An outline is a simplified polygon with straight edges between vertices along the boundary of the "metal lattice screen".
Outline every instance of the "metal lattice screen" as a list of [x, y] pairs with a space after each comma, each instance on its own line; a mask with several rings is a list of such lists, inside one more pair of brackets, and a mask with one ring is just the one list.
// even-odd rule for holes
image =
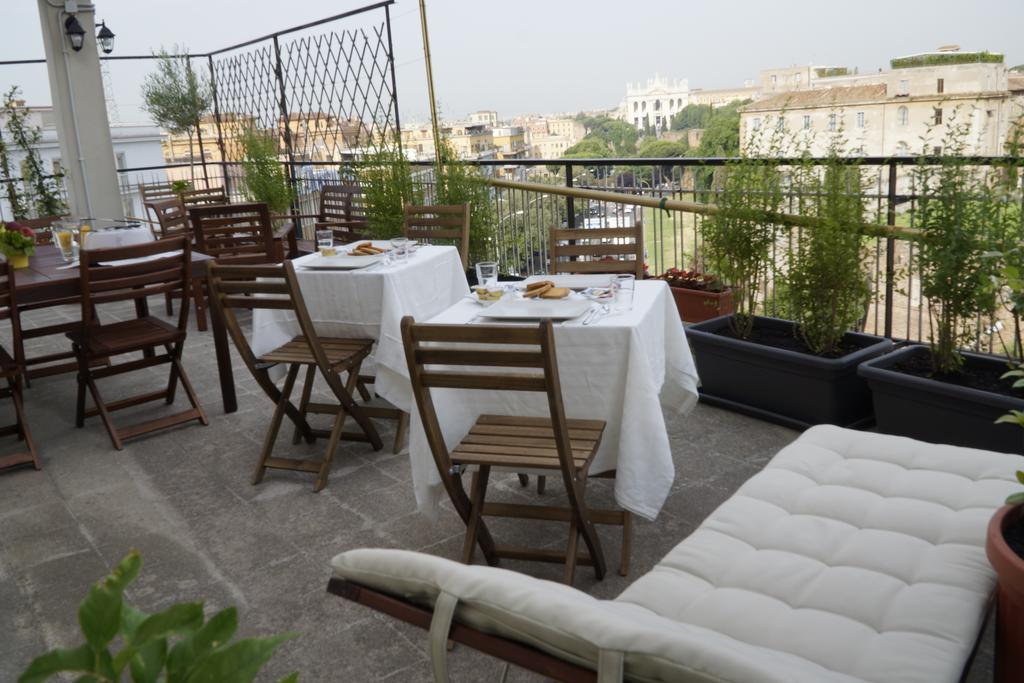
[[[362, 9], [357, 16], [345, 15], [346, 26], [327, 24], [269, 36], [256, 42], [215, 52], [207, 57], [215, 98], [215, 110], [225, 163], [237, 162], [243, 157], [238, 134], [248, 125], [276, 137], [282, 156], [293, 168], [305, 166], [336, 165], [373, 141], [398, 133], [397, 106], [388, 7], [384, 4]], [[349, 26], [358, 19], [362, 26]]]

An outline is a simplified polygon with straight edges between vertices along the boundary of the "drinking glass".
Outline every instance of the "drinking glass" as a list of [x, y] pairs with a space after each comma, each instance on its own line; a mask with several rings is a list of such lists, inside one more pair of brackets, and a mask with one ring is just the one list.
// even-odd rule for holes
[[628, 311], [632, 309], [634, 300], [635, 288], [635, 275], [629, 274], [618, 274], [612, 277], [611, 285], [614, 295], [614, 302], [612, 305], [613, 310], [620, 312]]
[[66, 223], [61, 222], [53, 224], [52, 229], [53, 241], [58, 247], [65, 262], [72, 262], [77, 256], [77, 244], [75, 240], [75, 231], [74, 227]]
[[403, 261], [408, 259], [408, 239], [404, 237], [397, 237], [390, 239], [390, 241], [393, 255], [396, 261]]
[[328, 229], [324, 230], [316, 230], [317, 247], [321, 255], [327, 257], [336, 255], [336, 251], [334, 247], [334, 235], [332, 230]]
[[476, 264], [476, 268], [478, 285], [489, 288], [497, 286], [498, 278], [498, 262], [481, 262]]

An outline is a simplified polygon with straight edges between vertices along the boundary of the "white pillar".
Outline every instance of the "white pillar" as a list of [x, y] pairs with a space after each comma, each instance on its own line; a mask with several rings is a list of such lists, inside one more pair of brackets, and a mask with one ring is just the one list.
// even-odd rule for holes
[[60, 0], [37, 0], [41, 24], [54, 113], [65, 177], [70, 215], [81, 218], [124, 219], [124, 214], [120, 195], [100, 68], [93, 4], [78, 1], [76, 17], [85, 31], [84, 47], [78, 52], [73, 51], [65, 34], [65, 3]]

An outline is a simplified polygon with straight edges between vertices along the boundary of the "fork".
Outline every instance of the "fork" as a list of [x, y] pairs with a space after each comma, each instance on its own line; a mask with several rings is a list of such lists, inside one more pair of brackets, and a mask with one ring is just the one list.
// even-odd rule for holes
[[582, 325], [589, 325], [595, 323], [610, 312], [610, 307], [606, 304], [600, 304], [598, 308], [592, 310], [592, 312], [583, 320]]

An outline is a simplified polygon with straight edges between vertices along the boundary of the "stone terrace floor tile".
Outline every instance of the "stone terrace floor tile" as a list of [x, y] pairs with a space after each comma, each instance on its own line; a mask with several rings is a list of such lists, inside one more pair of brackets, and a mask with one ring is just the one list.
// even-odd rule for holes
[[[314, 495], [311, 475], [271, 470], [257, 487], [248, 483], [272, 407], [235, 354], [239, 412], [227, 416], [222, 411], [211, 335], [192, 329], [185, 352], [185, 365], [211, 420], [210, 426], [189, 425], [128, 442], [124, 451], [114, 451], [98, 419], [89, 419], [84, 429], [74, 428], [74, 375], [35, 380], [26, 395], [29, 420], [41, 453], [43, 471], [24, 469], [0, 475], [0, 681], [13, 680], [35, 655], [51, 647], [78, 645], [77, 606], [89, 587], [133, 547], [143, 552], [144, 569], [129, 591], [129, 599], [144, 610], [158, 610], [181, 600], [205, 600], [208, 611], [238, 605], [243, 636], [293, 631], [300, 635], [281, 646], [260, 680], [274, 680], [296, 669], [304, 681], [430, 681], [425, 633], [325, 593], [331, 556], [354, 547], [393, 547], [419, 550], [455, 559], [460, 552], [463, 525], [447, 504], [435, 524], [415, 512], [407, 453], [392, 456], [393, 422], [378, 422], [386, 448], [374, 454], [366, 444], [341, 443], [327, 488]], [[635, 522], [631, 577], [644, 573], [797, 434], [790, 430], [701, 405], [687, 417], [668, 420], [677, 473], [675, 484], [658, 520]], [[631, 581], [616, 574], [620, 536], [614, 528], [602, 528], [611, 570], [602, 583], [586, 568], [579, 568], [575, 586], [600, 597], [614, 597]], [[494, 660], [459, 646], [451, 654], [452, 679], [459, 681], [497, 680], [502, 667]], [[166, 374], [153, 370], [102, 381], [108, 399], [159, 386]], [[564, 529], [540, 526], [528, 528], [497, 519], [493, 529], [505, 539], [527, 541], [549, 534], [551, 548], [564, 544]], [[76, 319], [77, 308], [65, 307], [28, 314], [25, 327]], [[985, 639], [968, 681], [979, 683], [991, 676], [991, 634]], [[516, 499], [535, 494], [511, 478], [495, 480], [494, 497]], [[510, 561], [509, 568], [558, 581], [560, 567]], [[31, 340], [30, 356], [65, 346], [63, 338]], [[588, 489], [593, 503], [610, 502], [609, 482], [597, 480]], [[277, 445], [318, 456], [323, 445], [291, 447], [291, 429], [283, 429]], [[167, 408], [152, 404], [114, 416], [119, 420]], [[509, 681], [537, 680], [526, 672], [513, 671]], [[547, 498], [559, 501], [558, 486], [549, 484]], [[150, 310], [162, 314], [163, 302], [152, 301]], [[0, 404], [4, 420], [11, 406]], [[180, 390], [176, 406], [186, 405]], [[127, 318], [129, 309], [114, 312]]]

